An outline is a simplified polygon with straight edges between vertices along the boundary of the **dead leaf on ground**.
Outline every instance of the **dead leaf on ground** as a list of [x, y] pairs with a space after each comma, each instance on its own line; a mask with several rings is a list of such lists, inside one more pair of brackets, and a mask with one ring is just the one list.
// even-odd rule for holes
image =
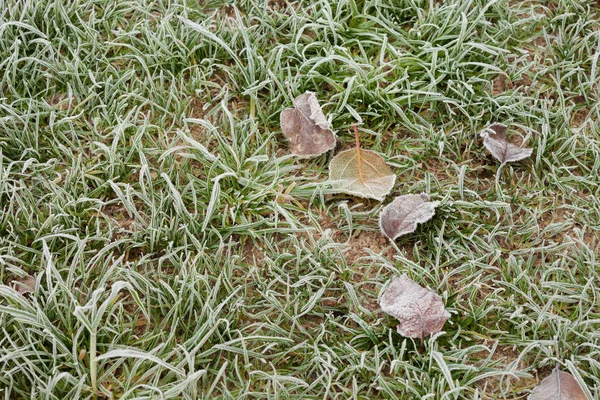
[[450, 315], [445, 309], [441, 296], [421, 286], [409, 278], [405, 274], [399, 277], [394, 277], [389, 285], [381, 296], [380, 305], [383, 311], [399, 320], [400, 324], [398, 325], [397, 330], [400, 334], [406, 337], [417, 338], [423, 338], [432, 334], [440, 331]]
[[297, 97], [294, 101], [294, 108], [288, 108], [281, 112], [280, 117], [281, 129], [288, 140], [290, 145], [290, 149], [293, 154], [303, 157], [311, 157], [319, 155], [333, 149], [336, 144], [336, 138], [322, 110], [314, 93], [307, 92]]
[[405, 234], [411, 233], [415, 231], [418, 223], [423, 223], [431, 219], [435, 214], [435, 209], [439, 204], [439, 202], [430, 202], [427, 194], [423, 193], [419, 195], [410, 194], [397, 197], [381, 211], [379, 223], [382, 233], [392, 241]]
[[22, 295], [26, 295], [35, 292], [37, 287], [36, 278], [30, 275], [25, 276], [27, 277], [21, 277], [18, 279], [12, 281], [12, 285], [15, 290]]
[[52, 107], [61, 111], [70, 110], [75, 107], [76, 98], [72, 94], [62, 93], [58, 93], [46, 99], [47, 104]]
[[536, 387], [528, 397], [528, 400], [587, 400], [587, 397], [576, 379], [570, 374], [560, 370], [557, 366], [550, 375], [543, 380], [540, 385]]
[[493, 124], [479, 133], [483, 139], [483, 143], [490, 153], [503, 164], [510, 162], [518, 161], [531, 156], [533, 149], [531, 148], [520, 147], [513, 144], [508, 141], [505, 132], [506, 126], [498, 124]]
[[351, 149], [342, 152], [335, 156], [330, 163], [329, 168], [329, 178], [333, 188], [340, 192], [349, 194], [365, 198], [371, 198], [382, 202], [384, 198], [393, 188], [395, 182], [396, 176], [381, 156], [375, 152], [369, 150]]

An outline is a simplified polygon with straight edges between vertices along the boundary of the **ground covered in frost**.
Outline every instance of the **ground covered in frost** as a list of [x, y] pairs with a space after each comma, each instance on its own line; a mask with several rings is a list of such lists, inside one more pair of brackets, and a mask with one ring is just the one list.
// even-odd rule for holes
[[[600, 19], [597, 1], [587, 0], [422, 0], [208, 1], [7, 0], [0, 12], [0, 394], [5, 398], [270, 399], [524, 399], [558, 363], [584, 385], [590, 398], [600, 397], [600, 253], [600, 101]], [[396, 330], [397, 321], [380, 310], [379, 299], [388, 280], [403, 274], [440, 295], [450, 316], [441, 332], [423, 340], [404, 338]], [[382, 202], [336, 193], [327, 180], [331, 156], [355, 145], [352, 127], [360, 118], [362, 147], [379, 153], [397, 176], [391, 194]], [[280, 111], [293, 106], [286, 82], [293, 96], [314, 91], [337, 137], [336, 149], [309, 160], [293, 157], [280, 127]], [[439, 203], [433, 218], [392, 243], [379, 232], [378, 213], [397, 195], [425, 193]], [[501, 168], [477, 133], [492, 123], [505, 123], [510, 140], [533, 148], [532, 156]]]

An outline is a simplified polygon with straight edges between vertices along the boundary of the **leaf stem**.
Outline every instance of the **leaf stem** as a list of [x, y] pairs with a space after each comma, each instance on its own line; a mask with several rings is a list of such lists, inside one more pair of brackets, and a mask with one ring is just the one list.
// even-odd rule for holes
[[362, 161], [361, 156], [360, 143], [358, 133], [358, 127], [354, 124], [354, 128], [356, 147], [357, 157], [358, 173], [360, 182], [364, 184], [365, 182], [362, 173]]

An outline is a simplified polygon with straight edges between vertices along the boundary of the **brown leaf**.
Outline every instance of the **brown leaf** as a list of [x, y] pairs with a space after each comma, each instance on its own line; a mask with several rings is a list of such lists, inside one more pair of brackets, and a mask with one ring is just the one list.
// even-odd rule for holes
[[294, 108], [285, 109], [280, 115], [280, 122], [282, 130], [289, 142], [291, 152], [297, 156], [310, 157], [319, 155], [333, 149], [336, 144], [336, 139], [335, 135], [331, 129], [314, 93], [307, 92], [297, 97], [294, 101]]
[[525, 148], [519, 147], [509, 142], [505, 134], [506, 126], [498, 124], [494, 124], [480, 132], [480, 135], [483, 139], [483, 145], [489, 150], [491, 154], [503, 164], [510, 162], [518, 161], [531, 156], [533, 150], [530, 148]]
[[380, 305], [383, 311], [398, 319], [400, 323], [397, 328], [398, 332], [404, 336], [414, 338], [423, 338], [434, 333], [440, 332], [443, 326], [450, 315], [445, 309], [441, 296], [429, 290], [422, 287], [405, 275], [398, 277], [394, 277], [389, 285], [381, 296]]
[[12, 281], [13, 288], [20, 294], [25, 295], [35, 292], [37, 286], [35, 277], [30, 275]]
[[550, 375], [545, 378], [540, 385], [536, 387], [528, 397], [528, 400], [587, 400], [587, 397], [579, 384], [571, 374], [561, 371], [557, 366]]
[[74, 109], [76, 100], [74, 96], [64, 93], [60, 93], [46, 99], [46, 102], [52, 107], [61, 111]]
[[370, 198], [382, 201], [387, 194], [389, 194], [395, 183], [396, 176], [381, 156], [375, 152], [368, 150], [362, 150], [357, 148], [344, 151], [335, 156], [330, 163], [329, 168], [329, 178], [333, 188], [340, 192], [349, 194], [365, 198]]
[[415, 231], [418, 223], [424, 223], [433, 217], [435, 213], [435, 209], [439, 204], [439, 202], [430, 202], [427, 194], [423, 193], [419, 195], [410, 194], [396, 197], [393, 202], [387, 205], [381, 212], [379, 223], [382, 233], [390, 239], [394, 240], [401, 236]]

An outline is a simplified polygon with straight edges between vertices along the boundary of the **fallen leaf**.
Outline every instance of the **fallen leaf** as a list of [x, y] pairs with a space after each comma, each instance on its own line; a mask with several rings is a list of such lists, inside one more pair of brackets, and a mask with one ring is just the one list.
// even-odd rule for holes
[[483, 138], [483, 145], [489, 150], [491, 154], [503, 164], [510, 162], [518, 161], [531, 156], [533, 150], [531, 148], [519, 147], [509, 142], [508, 141], [505, 134], [506, 126], [498, 124], [494, 124], [480, 132], [480, 136]]
[[543, 380], [540, 385], [536, 387], [528, 397], [528, 400], [587, 400], [587, 397], [579, 384], [571, 374], [561, 371], [557, 366], [550, 375]]
[[404, 274], [399, 277], [394, 277], [389, 285], [381, 296], [380, 305], [383, 311], [399, 320], [400, 324], [398, 325], [397, 330], [400, 334], [406, 337], [417, 338], [423, 338], [434, 333], [440, 332], [444, 324], [451, 315], [445, 310], [441, 296], [429, 290], [422, 287]]
[[54, 108], [62, 111], [69, 110], [75, 107], [75, 102], [76, 100], [74, 96], [68, 94], [62, 93], [58, 93], [51, 97], [46, 99], [46, 101], [50, 106]]
[[340, 192], [349, 194], [365, 198], [371, 198], [382, 202], [384, 198], [393, 188], [395, 182], [396, 176], [381, 156], [374, 151], [366, 150], [360, 150], [360, 166], [357, 149], [351, 149], [342, 152], [335, 156], [330, 163], [329, 168], [329, 178], [333, 188]]
[[335, 135], [331, 129], [314, 93], [307, 92], [297, 97], [294, 101], [294, 108], [285, 109], [280, 115], [280, 122], [282, 131], [288, 140], [290, 145], [290, 149], [293, 154], [304, 157], [311, 157], [319, 155], [333, 149], [336, 144], [336, 139]]
[[25, 295], [35, 292], [37, 285], [35, 276], [28, 275], [26, 276], [12, 281], [13, 288], [20, 294]]
[[397, 197], [383, 209], [380, 215], [379, 225], [382, 233], [390, 239], [394, 240], [401, 236], [415, 231], [418, 223], [424, 223], [433, 217], [435, 213], [435, 209], [439, 204], [439, 202], [430, 202], [427, 194], [423, 193], [419, 195], [410, 194]]

